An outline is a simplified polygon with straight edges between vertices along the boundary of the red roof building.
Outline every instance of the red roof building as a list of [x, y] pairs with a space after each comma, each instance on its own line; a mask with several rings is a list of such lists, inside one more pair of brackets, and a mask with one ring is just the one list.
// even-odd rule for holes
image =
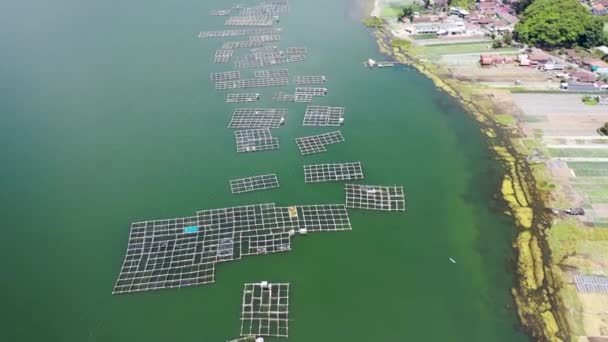
[[578, 82], [591, 83], [595, 82], [597, 78], [597, 75], [593, 73], [582, 70], [578, 70], [570, 74], [570, 77]]

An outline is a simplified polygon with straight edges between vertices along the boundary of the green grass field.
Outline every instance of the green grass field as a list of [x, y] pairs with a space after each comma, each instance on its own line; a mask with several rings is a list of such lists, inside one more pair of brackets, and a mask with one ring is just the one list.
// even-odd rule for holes
[[423, 51], [426, 55], [438, 57], [442, 55], [453, 54], [482, 53], [503, 52], [515, 52], [518, 50], [514, 48], [508, 48], [494, 49], [491, 47], [492, 43], [490, 42], [484, 42], [482, 43], [473, 43], [451, 44], [447, 44], [427, 46], [423, 46]]

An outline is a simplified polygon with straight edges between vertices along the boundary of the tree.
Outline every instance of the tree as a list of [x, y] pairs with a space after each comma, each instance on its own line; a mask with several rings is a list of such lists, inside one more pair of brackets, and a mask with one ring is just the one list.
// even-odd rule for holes
[[535, 0], [520, 0], [515, 6], [516, 11], [517, 13], [521, 13]]
[[503, 41], [507, 46], [511, 45], [513, 36], [511, 32], [509, 31], [507, 31], [503, 36]]
[[413, 14], [414, 12], [412, 7], [410, 6], [403, 8], [403, 12], [402, 15], [398, 18], [401, 19], [404, 17], [408, 18], [411, 21], [413, 21]]
[[521, 16], [521, 21], [515, 26], [515, 38], [529, 44], [545, 48], [568, 47], [575, 45], [586, 47], [594, 46], [603, 40], [601, 33], [603, 27], [600, 20], [595, 19], [577, 0], [534, 0], [526, 9]]
[[494, 40], [492, 44], [492, 48], [497, 49], [502, 47], [502, 42], [500, 40], [496, 39], [497, 40]]

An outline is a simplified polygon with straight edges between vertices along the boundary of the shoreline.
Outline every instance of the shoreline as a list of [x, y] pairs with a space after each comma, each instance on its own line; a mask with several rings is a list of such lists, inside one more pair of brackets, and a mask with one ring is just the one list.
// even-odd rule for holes
[[[522, 138], [521, 132], [506, 128], [496, 119], [498, 114], [491, 90], [475, 88], [473, 84], [455, 79], [449, 72], [438, 65], [423, 60], [406, 46], [393, 46], [390, 41], [395, 38], [390, 30], [381, 27], [373, 30], [380, 52], [392, 57], [397, 61], [412, 67], [430, 79], [439, 88], [458, 100], [467, 112], [471, 114], [477, 122], [496, 158], [504, 166], [505, 174], [500, 191], [500, 195], [511, 209], [508, 215], [512, 216], [518, 230], [513, 246], [515, 253], [515, 284], [511, 291], [521, 325], [534, 338], [541, 341], [563, 341], [569, 339], [571, 332], [565, 317], [564, 308], [557, 294], [559, 286], [553, 275], [550, 260], [551, 251], [544, 231], [549, 228], [551, 219], [545, 209], [548, 197], [547, 193], [537, 185], [537, 180], [525, 154], [519, 152], [515, 143], [516, 139]], [[373, 0], [372, 16], [381, 14], [383, 0]]]

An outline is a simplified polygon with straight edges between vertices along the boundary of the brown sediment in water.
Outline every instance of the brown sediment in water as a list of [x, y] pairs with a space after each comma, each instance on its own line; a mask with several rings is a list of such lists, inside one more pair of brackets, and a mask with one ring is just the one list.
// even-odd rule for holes
[[477, 121], [497, 159], [503, 166], [505, 171], [500, 194], [510, 208], [508, 214], [513, 217], [519, 231], [513, 246], [517, 255], [514, 269], [517, 274], [517, 281], [511, 292], [517, 307], [517, 313], [524, 329], [537, 340], [554, 342], [568, 340], [570, 332], [565, 316], [563, 306], [557, 294], [559, 285], [553, 275], [550, 265], [550, 252], [545, 232], [551, 221], [545, 205], [549, 195], [538, 187], [531, 167], [527, 160], [527, 156], [517, 151], [513, 141], [521, 137], [518, 131], [507, 128], [497, 120], [499, 112], [492, 92], [458, 80], [451, 76], [449, 72], [437, 65], [426, 62], [417, 56], [409, 44], [391, 44], [392, 35], [381, 28], [374, 31], [380, 51], [385, 54], [392, 56], [398, 61], [413, 67], [433, 81], [436, 86], [457, 99], [462, 105]]

